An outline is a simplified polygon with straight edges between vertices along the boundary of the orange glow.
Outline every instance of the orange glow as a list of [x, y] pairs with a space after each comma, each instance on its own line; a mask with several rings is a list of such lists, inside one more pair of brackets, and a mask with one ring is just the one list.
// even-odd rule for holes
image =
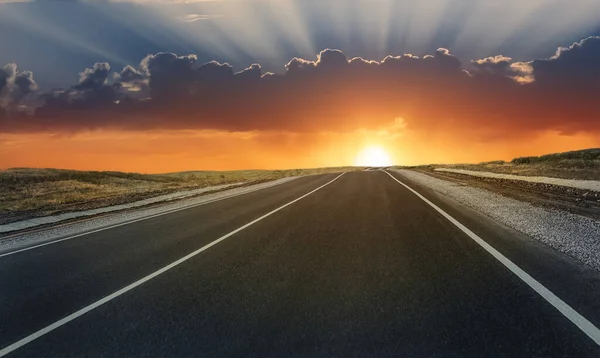
[[[85, 170], [110, 170], [151, 173], [195, 170], [279, 169], [359, 165], [388, 165], [388, 158], [395, 165], [412, 165], [437, 163], [476, 162], [500, 159], [509, 160], [516, 156], [535, 155], [600, 146], [600, 137], [593, 134], [581, 134], [563, 135], [557, 132], [545, 132], [532, 136], [490, 140], [477, 140], [464, 137], [459, 131], [417, 132], [408, 129], [397, 120], [388, 127], [377, 130], [359, 130], [348, 132], [293, 133], [289, 132], [241, 132], [235, 133], [216, 131], [173, 131], [115, 132], [101, 131], [64, 135], [42, 134], [0, 134], [0, 167], [49, 167]], [[359, 163], [357, 155], [366, 148], [369, 160]]]
[[355, 160], [354, 165], [359, 166], [363, 166], [384, 167], [393, 165], [393, 162], [390, 156], [386, 150], [379, 146], [367, 146], [360, 151], [357, 156]]

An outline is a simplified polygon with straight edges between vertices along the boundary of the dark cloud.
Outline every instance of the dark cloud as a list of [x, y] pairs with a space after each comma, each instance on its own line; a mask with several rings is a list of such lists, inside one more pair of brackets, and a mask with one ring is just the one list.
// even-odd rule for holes
[[[36, 117], [43, 118], [45, 125], [51, 125], [47, 118], [53, 119], [58, 118], [73, 111], [97, 111], [101, 112], [117, 110], [117, 105], [123, 96], [120, 92], [122, 84], [118, 82], [113, 84], [109, 83], [110, 65], [107, 63], [96, 63], [90, 68], [86, 69], [80, 73], [79, 83], [68, 89], [58, 90], [43, 94], [44, 103], [41, 107], [36, 109]], [[89, 121], [79, 119], [78, 125], [90, 125]], [[86, 115], [85, 118], [91, 118], [93, 115]]]
[[10, 63], [0, 68], [0, 107], [5, 107], [3, 113], [8, 109], [9, 109], [20, 104], [22, 100], [37, 90], [38, 86], [33, 77], [33, 73], [29, 71], [18, 71], [17, 65], [13, 63]]
[[16, 64], [12, 63], [9, 63], [0, 69], [0, 96], [8, 91], [9, 81], [13, 80], [16, 74], [17, 68]]
[[[109, 64], [99, 63], [81, 73], [79, 83], [69, 89], [44, 95], [44, 105], [37, 109], [36, 116], [3, 127], [5, 131], [37, 130], [42, 131], [80, 130], [90, 128], [150, 129], [157, 128], [182, 129], [215, 129], [233, 131], [260, 130], [317, 131], [345, 131], [383, 126], [402, 116], [409, 129], [429, 131], [450, 130], [476, 134], [481, 138], [524, 135], [533, 131], [552, 130], [566, 132], [591, 131], [600, 133], [600, 106], [598, 99], [600, 80], [600, 39], [588, 38], [567, 48], [561, 48], [552, 58], [517, 63], [508, 57], [497, 56], [471, 61], [465, 67], [449, 50], [441, 48], [431, 55], [420, 57], [411, 55], [389, 56], [380, 61], [369, 61], [359, 57], [350, 59], [340, 50], [324, 50], [313, 60], [294, 58], [285, 65], [283, 74], [264, 73], [257, 63], [237, 73], [228, 63], [211, 62], [200, 64], [195, 55], [180, 56], [172, 53], [159, 53], [145, 57], [137, 67], [127, 66], [111, 80]], [[34, 80], [23, 72], [23, 88], [28, 89], [26, 78]]]
[[93, 90], [98, 89], [102, 87], [106, 84], [110, 71], [110, 64], [103, 62], [105, 63], [97, 63], [91, 68], [86, 69], [80, 73], [79, 83], [73, 87], [78, 90]]
[[151, 92], [151, 96], [157, 101], [167, 99], [176, 99], [188, 95], [195, 80], [195, 72], [194, 67], [197, 57], [194, 55], [182, 56], [178, 56], [172, 53], [159, 53], [155, 55], [150, 55], [143, 59], [140, 65], [141, 72], [147, 73], [149, 77], [149, 84]]
[[348, 65], [348, 61], [346, 55], [339, 50], [332, 50], [328, 49], [321, 52], [318, 56], [317, 61], [315, 65], [320, 68], [327, 69], [333, 69], [344, 68]]
[[296, 73], [300, 73], [309, 71], [314, 69], [316, 66], [314, 61], [309, 61], [304, 59], [298, 58], [294, 58], [284, 66], [286, 70], [288, 75], [292, 76]]
[[38, 87], [33, 77], [33, 73], [30, 71], [24, 71], [19, 73], [15, 76], [14, 83], [14, 87], [18, 90], [19, 94], [19, 99], [32, 93], [36, 91]]
[[123, 69], [119, 74], [118, 79], [123, 82], [131, 83], [143, 80], [146, 76], [144, 76], [141, 72], [130, 65], [126, 65]]
[[0, 93], [7, 85], [9, 76], [8, 73], [5, 68], [0, 68]]
[[227, 63], [222, 64], [215, 61], [211, 61], [200, 66], [195, 70], [196, 74], [195, 77], [198, 82], [202, 84], [214, 84], [218, 85], [224, 82], [226, 82], [232, 79], [234, 74], [233, 68]]
[[252, 64], [251, 66], [239, 72], [235, 73], [235, 77], [239, 80], [243, 81], [256, 82], [260, 81], [263, 74], [262, 72], [262, 68], [260, 64]]
[[349, 62], [346, 56], [342, 51], [334, 49], [326, 49], [317, 54], [317, 61], [311, 61], [299, 58], [294, 58], [285, 65], [286, 73], [289, 76], [293, 76], [297, 73], [307, 75], [313, 71], [317, 71], [321, 74], [328, 72], [333, 72], [348, 68]]
[[555, 56], [548, 59], [543, 59], [532, 61], [531, 65], [535, 75], [535, 80], [540, 84], [547, 85], [572, 86], [570, 85], [585, 86], [589, 89], [598, 89], [600, 85], [600, 37], [590, 37], [572, 45], [566, 48], [559, 48]]

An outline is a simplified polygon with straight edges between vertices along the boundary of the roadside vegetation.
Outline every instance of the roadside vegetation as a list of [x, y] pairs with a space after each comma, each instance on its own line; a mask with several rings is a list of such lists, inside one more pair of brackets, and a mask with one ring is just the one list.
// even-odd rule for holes
[[147, 174], [116, 172], [83, 171], [52, 169], [14, 168], [0, 171], [0, 224], [35, 217], [39, 217], [64, 212], [83, 210], [126, 203], [173, 192], [226, 184], [249, 184], [263, 182], [287, 177], [363, 169], [361, 168], [343, 167], [345, 168], [327, 168], [280, 170], [209, 171], [195, 171], [161, 174]]
[[427, 171], [432, 171], [438, 168], [447, 168], [460, 169], [529, 176], [541, 176], [568, 179], [591, 180], [600, 180], [600, 148], [589, 149], [567, 152], [550, 154], [539, 156], [519, 157], [507, 162], [501, 160], [485, 162], [474, 164], [437, 164], [407, 167], [402, 167]]

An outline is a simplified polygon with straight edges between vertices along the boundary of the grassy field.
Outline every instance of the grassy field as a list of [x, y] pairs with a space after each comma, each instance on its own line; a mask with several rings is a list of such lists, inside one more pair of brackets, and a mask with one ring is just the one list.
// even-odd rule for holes
[[437, 168], [450, 168], [493, 172], [498, 173], [528, 176], [542, 176], [569, 179], [592, 180], [600, 180], [600, 148], [595, 148], [576, 151], [549, 154], [536, 157], [523, 157], [515, 158], [509, 162], [501, 161], [493, 161], [474, 164], [447, 164], [418, 166], [409, 168], [425, 170], [433, 170]]
[[28, 218], [44, 216], [62, 212], [82, 210], [130, 202], [177, 191], [233, 183], [257, 183], [286, 177], [355, 170], [363, 168], [343, 167], [345, 168], [329, 168], [278, 170], [210, 171], [195, 171], [161, 174], [146, 174], [115, 172], [104, 172], [49, 169], [16, 168], [0, 171], [0, 224]]

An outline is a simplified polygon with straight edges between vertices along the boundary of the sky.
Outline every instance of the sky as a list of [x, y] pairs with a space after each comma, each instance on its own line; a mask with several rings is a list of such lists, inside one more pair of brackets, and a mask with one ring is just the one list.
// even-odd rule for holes
[[596, 0], [420, 0], [303, 0], [145, 0], [93, 1], [59, 0], [15, 1], [0, 0], [0, 167], [48, 167], [90, 170], [113, 170], [152, 173], [199, 169], [275, 169], [368, 164], [371, 156], [399, 165], [485, 161], [595, 147], [600, 147], [600, 2]]

